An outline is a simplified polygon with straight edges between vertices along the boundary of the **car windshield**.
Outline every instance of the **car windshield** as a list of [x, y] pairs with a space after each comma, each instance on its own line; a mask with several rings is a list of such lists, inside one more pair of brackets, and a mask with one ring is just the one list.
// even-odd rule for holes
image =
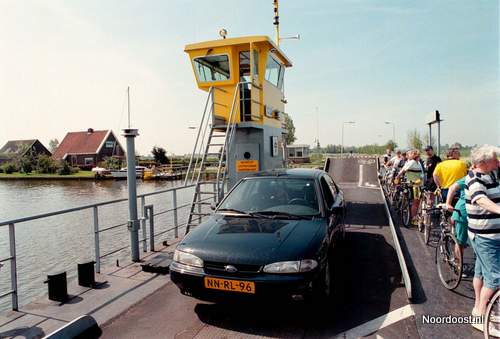
[[218, 212], [229, 213], [237, 212], [253, 215], [261, 213], [261, 216], [283, 218], [294, 216], [304, 216], [309, 217], [316, 216], [320, 213], [318, 204], [316, 188], [312, 179], [289, 178], [284, 177], [280, 178], [258, 178], [244, 179], [226, 198], [221, 204], [217, 210]]

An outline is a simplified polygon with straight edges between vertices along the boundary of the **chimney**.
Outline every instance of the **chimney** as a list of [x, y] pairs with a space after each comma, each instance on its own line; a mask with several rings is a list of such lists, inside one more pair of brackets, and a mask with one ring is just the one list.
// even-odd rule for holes
[[88, 134], [92, 134], [94, 132], [93, 128], [88, 128], [87, 133]]

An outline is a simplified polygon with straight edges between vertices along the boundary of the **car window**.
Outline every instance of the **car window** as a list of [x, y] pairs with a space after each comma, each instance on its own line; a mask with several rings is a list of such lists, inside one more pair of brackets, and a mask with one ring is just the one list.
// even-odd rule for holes
[[320, 214], [316, 188], [313, 179], [292, 178], [284, 177], [268, 178], [270, 177], [257, 177], [244, 180], [237, 185], [221, 204], [218, 209], [234, 209], [245, 212], [280, 212], [304, 216], [311, 216]]
[[324, 195], [326, 206], [329, 208], [333, 206], [334, 199], [330, 186], [327, 182], [325, 177], [322, 177], [320, 181], [322, 190]]

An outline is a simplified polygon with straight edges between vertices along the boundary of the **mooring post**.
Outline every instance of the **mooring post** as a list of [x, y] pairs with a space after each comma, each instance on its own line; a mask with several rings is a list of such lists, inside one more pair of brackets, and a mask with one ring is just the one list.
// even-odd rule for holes
[[135, 150], [135, 137], [139, 135], [137, 129], [132, 129], [128, 128], [123, 130], [123, 135], [126, 139], [127, 153], [127, 179], [128, 191], [129, 213], [128, 230], [129, 228], [131, 243], [131, 257], [132, 261], [136, 262], [140, 260], [139, 255], [139, 237], [138, 233], [139, 227], [139, 223], [137, 209], [137, 198], [136, 175]]

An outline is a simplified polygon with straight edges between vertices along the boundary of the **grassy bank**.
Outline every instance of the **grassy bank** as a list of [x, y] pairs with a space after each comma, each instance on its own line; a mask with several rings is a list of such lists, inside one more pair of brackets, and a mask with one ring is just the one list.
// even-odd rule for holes
[[53, 174], [49, 174], [33, 172], [28, 174], [19, 172], [15, 172], [10, 174], [0, 173], [0, 180], [16, 180], [43, 179], [56, 180], [77, 179], [75, 180], [82, 179], [94, 180], [94, 173], [91, 171], [82, 171], [72, 174], [67, 175]]

